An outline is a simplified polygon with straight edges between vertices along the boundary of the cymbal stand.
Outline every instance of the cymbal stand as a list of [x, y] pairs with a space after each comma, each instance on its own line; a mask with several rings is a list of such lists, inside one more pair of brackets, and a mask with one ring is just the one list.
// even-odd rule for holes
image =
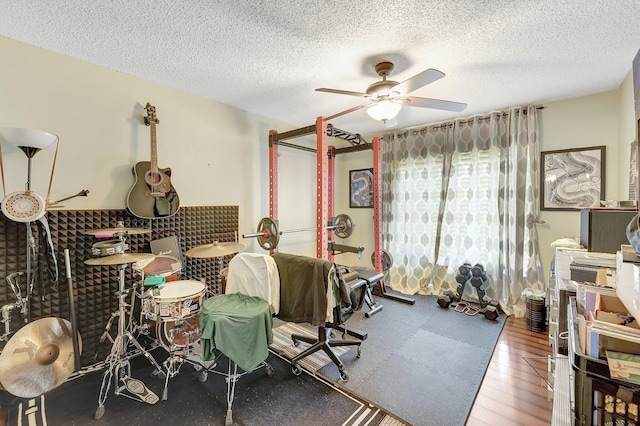
[[[103, 375], [97, 409], [95, 415], [95, 419], [100, 419], [105, 411], [104, 404], [113, 378], [116, 395], [120, 395], [143, 402], [155, 404], [159, 398], [140, 381], [131, 377], [131, 367], [129, 359], [142, 353], [155, 368], [155, 374], [162, 374], [162, 369], [148, 351], [143, 347], [126, 327], [126, 309], [128, 305], [125, 300], [127, 293], [125, 289], [125, 271], [127, 264], [118, 264], [119, 277], [118, 306], [118, 333], [114, 340], [111, 350], [105, 361], [106, 369]], [[128, 353], [130, 345], [134, 345], [138, 352]]]
[[[223, 280], [222, 272], [224, 268], [224, 256], [218, 256], [217, 258], [218, 266], [216, 275], [216, 279], [217, 287], [219, 290], [220, 294], [223, 294], [222, 282]], [[215, 296], [215, 291], [214, 293], [213, 289], [209, 289], [210, 294], [208, 295], [213, 296]]]
[[28, 293], [25, 298], [22, 295], [22, 291], [19, 280], [24, 274], [24, 272], [15, 272], [6, 276], [6, 280], [14, 294], [16, 298], [16, 302], [3, 305], [0, 309], [2, 316], [1, 322], [3, 323], [5, 332], [0, 335], [0, 341], [8, 340], [8, 337], [11, 333], [10, 327], [11, 321], [11, 312], [18, 308], [25, 324], [28, 323], [28, 308], [29, 300]]

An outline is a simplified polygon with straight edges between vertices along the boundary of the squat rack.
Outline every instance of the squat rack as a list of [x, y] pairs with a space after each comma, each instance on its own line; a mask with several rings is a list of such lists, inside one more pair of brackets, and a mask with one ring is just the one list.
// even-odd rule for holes
[[[277, 221], [278, 215], [278, 147], [282, 146], [316, 153], [316, 254], [317, 258], [332, 260], [336, 252], [353, 252], [361, 256], [364, 247], [354, 247], [336, 244], [329, 240], [330, 222], [334, 215], [335, 173], [335, 156], [340, 153], [371, 149], [372, 144], [368, 143], [358, 134], [354, 134], [338, 129], [327, 123], [327, 119], [323, 117], [318, 117], [315, 124], [283, 133], [273, 130], [269, 131], [269, 157], [270, 217]], [[287, 142], [288, 139], [316, 134], [316, 149]], [[337, 149], [333, 146], [328, 145], [327, 137], [334, 137], [346, 140], [352, 145], [346, 148]], [[380, 210], [380, 203], [374, 202], [374, 210]], [[374, 190], [374, 194], [380, 194], [380, 191]], [[380, 238], [378, 246], [382, 247]], [[376, 240], [379, 234], [376, 229]]]
[[[381, 212], [382, 207], [381, 154], [381, 142], [380, 137], [374, 137], [371, 143], [367, 142], [360, 134], [355, 134], [341, 130], [328, 123], [326, 117], [318, 116], [315, 124], [283, 133], [279, 133], [275, 130], [269, 130], [269, 187], [270, 217], [276, 221], [278, 217], [278, 147], [282, 146], [316, 153], [317, 166], [316, 180], [316, 257], [333, 261], [335, 252], [353, 252], [361, 256], [364, 247], [354, 247], [336, 244], [329, 240], [329, 231], [326, 227], [331, 225], [329, 219], [334, 217], [335, 171], [335, 158], [338, 154], [362, 151], [371, 149], [373, 153], [374, 217], [374, 235], [373, 266], [376, 271], [383, 271], [382, 224]], [[287, 142], [289, 139], [316, 134], [316, 149]], [[384, 280], [380, 280], [380, 288], [383, 297], [394, 299], [409, 304], [414, 304], [415, 300], [405, 296], [387, 293], [384, 284]], [[327, 137], [334, 137], [348, 141], [351, 146], [337, 149], [333, 146], [328, 145]], [[275, 247], [271, 252], [276, 251]]]

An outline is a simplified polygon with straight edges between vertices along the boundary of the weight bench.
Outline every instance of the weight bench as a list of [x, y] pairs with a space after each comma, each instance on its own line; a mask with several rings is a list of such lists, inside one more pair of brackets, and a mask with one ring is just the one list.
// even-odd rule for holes
[[384, 307], [373, 298], [372, 288], [382, 280], [384, 276], [383, 273], [364, 268], [341, 266], [343, 277], [347, 283], [358, 279], [363, 280], [367, 283], [363, 288], [363, 295], [364, 301], [369, 306], [369, 311], [365, 313], [365, 317], [369, 318]]

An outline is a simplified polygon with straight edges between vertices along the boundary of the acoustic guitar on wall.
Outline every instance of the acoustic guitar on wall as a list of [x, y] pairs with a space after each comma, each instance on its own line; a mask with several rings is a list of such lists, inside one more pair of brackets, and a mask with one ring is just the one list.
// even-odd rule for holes
[[132, 170], [134, 177], [134, 183], [127, 196], [127, 208], [132, 215], [142, 218], [152, 219], [172, 216], [179, 210], [179, 197], [171, 182], [171, 168], [158, 169], [157, 152], [156, 127], [159, 122], [156, 113], [156, 108], [147, 102], [146, 107], [146, 115], [143, 122], [150, 127], [150, 161], [139, 161]]

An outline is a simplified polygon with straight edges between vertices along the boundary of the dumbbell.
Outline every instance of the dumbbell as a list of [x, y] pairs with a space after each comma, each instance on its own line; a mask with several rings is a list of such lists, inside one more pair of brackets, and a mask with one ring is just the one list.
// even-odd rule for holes
[[472, 267], [470, 263], [466, 263], [465, 261], [465, 263], [461, 265], [458, 269], [460, 275], [465, 276], [466, 276], [470, 275], [472, 271]]
[[458, 283], [457, 290], [459, 296], [461, 299], [464, 289], [465, 283], [471, 279], [472, 275], [471, 271], [472, 267], [470, 263], [465, 263], [458, 268], [458, 273], [455, 278], [456, 282]]
[[472, 277], [470, 278], [470, 282], [474, 287], [478, 288], [482, 286], [486, 282], [487, 278], [485, 271], [484, 266], [480, 264], [475, 264], [471, 269]]
[[492, 305], [491, 305], [484, 307], [484, 315], [486, 319], [492, 320], [496, 320], [498, 316], [498, 312], [496, 307]]
[[440, 307], [444, 308], [448, 308], [451, 303], [457, 299], [456, 296], [452, 290], [448, 290], [442, 295], [438, 296], [437, 302]]

